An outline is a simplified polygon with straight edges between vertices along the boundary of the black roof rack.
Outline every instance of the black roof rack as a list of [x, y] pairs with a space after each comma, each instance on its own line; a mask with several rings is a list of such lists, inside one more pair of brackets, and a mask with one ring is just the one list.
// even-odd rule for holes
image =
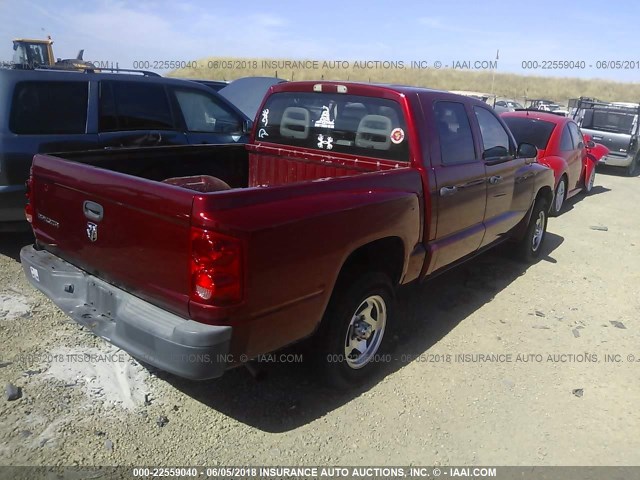
[[605, 109], [611, 109], [632, 111], [636, 111], [640, 108], [640, 104], [629, 104], [625, 105], [624, 103], [632, 103], [630, 102], [612, 102], [602, 101], [586, 97], [579, 97], [576, 107], [585, 109], [588, 108], [594, 108], [599, 107]]
[[129, 69], [113, 68], [96, 68], [92, 71], [99, 70], [100, 72], [104, 71], [108, 71], [114, 73], [121, 73], [119, 72], [128, 73], [136, 73], [141, 74], [145, 76], [156, 77], [161, 77], [161, 75], [155, 72], [144, 70]]
[[143, 70], [113, 68], [96, 67], [98, 66], [91, 67], [87, 66], [83, 67], [73, 67], [51, 66], [46, 66], [38, 66], [33, 70], [49, 70], [84, 73], [100, 73], [105, 71], [113, 73], [133, 73], [151, 77], [161, 77], [161, 75], [155, 72]]

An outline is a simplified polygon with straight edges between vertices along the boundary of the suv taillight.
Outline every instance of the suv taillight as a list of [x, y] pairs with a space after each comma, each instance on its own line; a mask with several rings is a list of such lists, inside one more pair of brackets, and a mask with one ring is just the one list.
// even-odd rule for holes
[[191, 227], [191, 257], [190, 262], [191, 286], [190, 297], [193, 301], [218, 306], [226, 306], [238, 303], [242, 300], [242, 263], [242, 243], [239, 239], [208, 230]]
[[33, 219], [33, 197], [32, 182], [32, 178], [31, 173], [25, 184], [26, 190], [25, 194], [27, 201], [25, 208], [25, 216], [27, 221], [32, 225]]

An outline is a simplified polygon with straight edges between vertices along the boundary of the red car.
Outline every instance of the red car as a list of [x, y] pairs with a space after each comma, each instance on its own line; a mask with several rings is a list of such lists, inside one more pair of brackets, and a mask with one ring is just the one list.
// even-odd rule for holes
[[595, 167], [599, 159], [608, 153], [608, 149], [602, 145], [593, 143], [590, 138], [583, 136], [578, 126], [572, 119], [551, 113], [527, 110], [527, 111], [504, 112], [501, 116], [512, 132], [518, 143], [524, 142], [534, 144], [538, 149], [538, 162], [554, 170], [555, 182], [554, 198], [551, 210], [551, 215], [558, 215], [561, 210], [565, 200], [581, 191], [590, 192], [593, 186], [595, 177]]

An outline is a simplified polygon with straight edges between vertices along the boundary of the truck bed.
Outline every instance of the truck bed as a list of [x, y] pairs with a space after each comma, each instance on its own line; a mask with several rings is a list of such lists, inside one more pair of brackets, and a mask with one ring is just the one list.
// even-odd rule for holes
[[[348, 161], [338, 156], [287, 154], [279, 147], [280, 159], [268, 147], [254, 146], [250, 155], [243, 147], [209, 145], [194, 147], [173, 147], [69, 154], [62, 158], [37, 154], [33, 164], [31, 201], [34, 213], [33, 224], [37, 245], [89, 274], [183, 318], [219, 325], [232, 324], [238, 319], [253, 325], [251, 329], [237, 326], [233, 349], [251, 354], [264, 353], [314, 331], [336, 280], [336, 269], [357, 246], [387, 236], [405, 245], [405, 262], [421, 239], [421, 178], [418, 171], [389, 162]], [[243, 281], [244, 300], [229, 308], [197, 304], [189, 298], [192, 285], [191, 260], [194, 231], [210, 231], [242, 241], [246, 276]], [[205, 193], [162, 182], [183, 175], [191, 176], [212, 175], [229, 184], [230, 190]], [[418, 276], [423, 259], [416, 256], [410, 275]], [[92, 221], [93, 211], [100, 210], [101, 219]], [[243, 336], [243, 331], [252, 331], [251, 336]]]

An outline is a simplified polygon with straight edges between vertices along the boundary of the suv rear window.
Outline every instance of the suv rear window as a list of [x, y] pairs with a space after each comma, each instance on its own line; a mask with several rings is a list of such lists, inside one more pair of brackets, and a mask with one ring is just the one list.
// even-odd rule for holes
[[86, 130], [88, 95], [88, 82], [80, 82], [26, 81], [17, 83], [14, 92], [10, 117], [9, 127], [12, 132], [18, 134], [84, 134]]
[[138, 82], [118, 81], [101, 81], [100, 87], [99, 128], [100, 132], [115, 131], [144, 130], [174, 130], [174, 123], [168, 99], [163, 85]]
[[401, 107], [397, 102], [379, 98], [330, 93], [281, 92], [270, 96], [262, 111], [258, 114], [256, 130], [256, 141], [262, 141], [327, 151], [399, 161], [409, 161], [408, 142], [406, 138], [406, 124]]
[[631, 134], [637, 122], [637, 116], [631, 113], [597, 110], [586, 110], [581, 126], [588, 129], [598, 130], [616, 133]]

